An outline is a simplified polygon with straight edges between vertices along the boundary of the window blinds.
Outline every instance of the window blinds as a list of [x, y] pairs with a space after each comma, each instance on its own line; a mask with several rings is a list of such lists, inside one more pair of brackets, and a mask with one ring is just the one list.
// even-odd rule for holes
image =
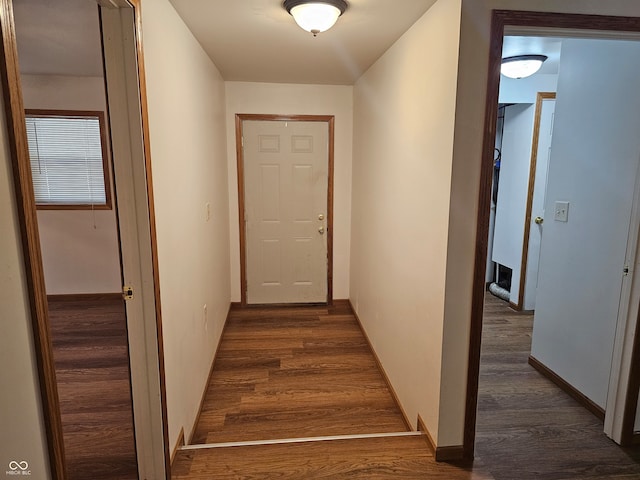
[[106, 205], [106, 200], [104, 167], [101, 140], [100, 121], [99, 117], [71, 116], [29, 115], [26, 119], [27, 134], [32, 174], [36, 203], [42, 205]]

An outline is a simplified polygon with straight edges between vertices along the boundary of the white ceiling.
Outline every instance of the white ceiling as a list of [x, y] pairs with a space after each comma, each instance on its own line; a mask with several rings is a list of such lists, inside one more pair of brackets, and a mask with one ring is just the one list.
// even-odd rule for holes
[[558, 74], [561, 51], [562, 38], [542, 37], [516, 36], [505, 36], [503, 43], [503, 51], [502, 56], [503, 58], [520, 55], [533, 54], [540, 54], [545, 55], [549, 58], [543, 65], [538, 73], [543, 74]]
[[97, 3], [90, 0], [18, 0], [13, 2], [21, 73], [30, 74], [71, 75], [82, 76], [103, 76], [100, 34]]
[[342, 84], [351, 85], [433, 4], [436, 0], [348, 0], [350, 6], [333, 28], [314, 37], [297, 26], [292, 18], [282, 7], [282, 0], [170, 0], [173, 5], [220, 71], [225, 80], [284, 83]]
[[[353, 84], [436, 0], [349, 0], [349, 8], [332, 29], [314, 37], [297, 26], [290, 15], [283, 9], [281, 0], [170, 0], [180, 15], [220, 70], [225, 80], [286, 83]], [[13, 2], [20, 64], [22, 73], [87, 76], [103, 76], [97, 4], [92, 0], [19, 0]], [[549, 58], [540, 73], [557, 73], [562, 39], [546, 37], [505, 36], [502, 57], [524, 54], [546, 54]]]

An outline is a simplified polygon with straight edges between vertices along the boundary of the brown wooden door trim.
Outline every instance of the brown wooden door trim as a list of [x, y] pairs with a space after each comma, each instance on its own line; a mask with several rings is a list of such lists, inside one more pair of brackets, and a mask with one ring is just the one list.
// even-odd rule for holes
[[244, 161], [242, 140], [243, 136], [243, 121], [247, 120], [260, 121], [287, 121], [324, 122], [328, 123], [329, 133], [328, 164], [327, 218], [327, 305], [333, 305], [333, 239], [334, 165], [335, 117], [331, 115], [293, 115], [249, 114], [236, 114], [235, 119], [236, 141], [237, 177], [239, 216], [240, 262], [241, 290], [241, 306], [247, 306], [246, 292], [247, 288], [246, 265], [245, 202]]
[[[546, 28], [559, 28], [624, 32], [640, 32], [640, 18], [632, 17], [569, 14], [502, 10], [493, 10], [492, 15], [488, 64], [489, 65], [485, 111], [485, 121], [481, 161], [474, 269], [470, 334], [464, 431], [464, 452], [466, 458], [474, 458], [480, 355], [482, 336], [483, 309], [488, 241], [492, 170], [496, 128], [502, 46], [505, 26], [520, 26]], [[633, 429], [636, 406], [629, 406], [629, 397], [634, 396], [637, 401], [638, 392], [636, 387], [640, 386], [640, 365], [636, 361], [631, 367], [629, 388], [634, 387], [636, 391], [628, 394], [623, 423], [625, 427]], [[633, 352], [633, 359], [640, 359], [640, 342], [636, 334]]]
[[36, 207], [32, 181], [19, 68], [12, 0], [0, 0], [0, 21], [1, 37], [0, 60], [4, 68], [0, 68], [10, 153], [12, 162], [17, 210], [21, 233], [23, 256], [34, 340], [34, 348], [36, 355], [44, 421], [47, 439], [50, 469], [52, 478], [58, 480], [66, 479], [63, 435], [51, 339], [48, 321], [48, 309], [38, 228]]
[[556, 93], [550, 92], [538, 92], [534, 117], [534, 125], [528, 187], [528, 191], [525, 216], [522, 256], [521, 263], [518, 302], [516, 306], [516, 311], [522, 311], [524, 304], [525, 287], [528, 262], [529, 244], [533, 198], [535, 187], [535, 180], [537, 164], [537, 152], [539, 143], [540, 131], [540, 125], [543, 101], [547, 99], [556, 99]]

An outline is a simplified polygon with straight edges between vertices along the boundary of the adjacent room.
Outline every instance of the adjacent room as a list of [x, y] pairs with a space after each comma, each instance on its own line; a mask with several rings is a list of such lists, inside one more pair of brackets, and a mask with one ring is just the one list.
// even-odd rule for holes
[[110, 129], [106, 99], [99, 10], [92, 2], [72, 1], [54, 3], [43, 1], [24, 1], [15, 5], [16, 33], [30, 156], [49, 315], [68, 479], [137, 478], [127, 328], [123, 295], [120, 252], [111, 157]]
[[[507, 478], [515, 466], [504, 460], [510, 451], [526, 451], [547, 459], [546, 463], [518, 478], [534, 478], [589, 468], [592, 454], [573, 449], [578, 431], [581, 443], [605, 452], [611, 441], [602, 434], [613, 366], [615, 334], [629, 313], [629, 273], [634, 263], [638, 233], [637, 196], [640, 145], [634, 132], [640, 127], [636, 101], [631, 101], [640, 70], [627, 64], [630, 58], [640, 59], [640, 42], [592, 38], [553, 37], [505, 36], [502, 58], [539, 58], [544, 62], [535, 74], [503, 71], [501, 76], [490, 223], [478, 421], [477, 454], [494, 467], [495, 478]], [[621, 473], [635, 466], [635, 460], [620, 449], [612, 449], [596, 476]], [[559, 460], [564, 454], [573, 456], [570, 465]], [[510, 439], [508, 446], [502, 443], [507, 434]]]

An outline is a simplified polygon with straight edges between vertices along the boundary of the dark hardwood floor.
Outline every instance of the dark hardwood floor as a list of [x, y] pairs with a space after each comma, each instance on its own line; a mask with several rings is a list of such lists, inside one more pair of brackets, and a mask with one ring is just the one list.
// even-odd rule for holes
[[485, 305], [476, 444], [476, 453], [497, 480], [517, 480], [640, 479], [640, 450], [636, 448], [627, 450], [621, 448], [604, 435], [602, 422], [558, 387], [527, 364], [530, 352], [533, 316], [514, 312], [506, 303], [487, 293]]
[[134, 439], [130, 381], [127, 345], [126, 321], [123, 300], [119, 299], [49, 301], [49, 315], [63, 428], [67, 473], [68, 480], [138, 479]]
[[[422, 437], [406, 437], [255, 446], [178, 451], [173, 470], [173, 479], [307, 478], [364, 479], [371, 478], [521, 480], [640, 479], [640, 449], [623, 450], [603, 435], [603, 423], [528, 364], [533, 316], [515, 313], [503, 302], [487, 293], [480, 382], [476, 461], [472, 464], [437, 464]], [[365, 359], [366, 344], [348, 310], [328, 311], [313, 309], [276, 311], [233, 312], [220, 351], [195, 439], [199, 442], [255, 439], [261, 436], [277, 438], [346, 432], [339, 424], [366, 431], [377, 424], [377, 416], [369, 419], [366, 412], [382, 398], [379, 380], [374, 380], [375, 362]], [[385, 406], [380, 426], [393, 426]]]
[[[407, 428], [349, 305], [345, 302], [334, 307], [280, 308], [232, 310], [223, 335], [198, 424], [192, 443], [210, 443], [392, 432], [406, 432]], [[178, 451], [172, 469], [172, 479], [363, 479], [393, 478], [459, 480], [492, 480], [479, 463], [455, 466], [436, 462], [424, 436], [411, 436], [323, 441], [304, 443], [233, 447]]]
[[400, 412], [390, 393], [350, 307], [346, 303], [332, 308], [312, 308], [239, 309], [231, 311], [217, 355], [200, 417], [191, 443], [207, 443], [407, 431]]
[[233, 479], [268, 479], [291, 480], [316, 479], [358, 479], [362, 480], [379, 479], [452, 480], [493, 480], [491, 476], [484, 472], [478, 461], [472, 468], [468, 465], [457, 466], [436, 462], [423, 437], [406, 437], [327, 441], [314, 443], [224, 448], [209, 450], [181, 451], [174, 464], [172, 478], [176, 480]]

